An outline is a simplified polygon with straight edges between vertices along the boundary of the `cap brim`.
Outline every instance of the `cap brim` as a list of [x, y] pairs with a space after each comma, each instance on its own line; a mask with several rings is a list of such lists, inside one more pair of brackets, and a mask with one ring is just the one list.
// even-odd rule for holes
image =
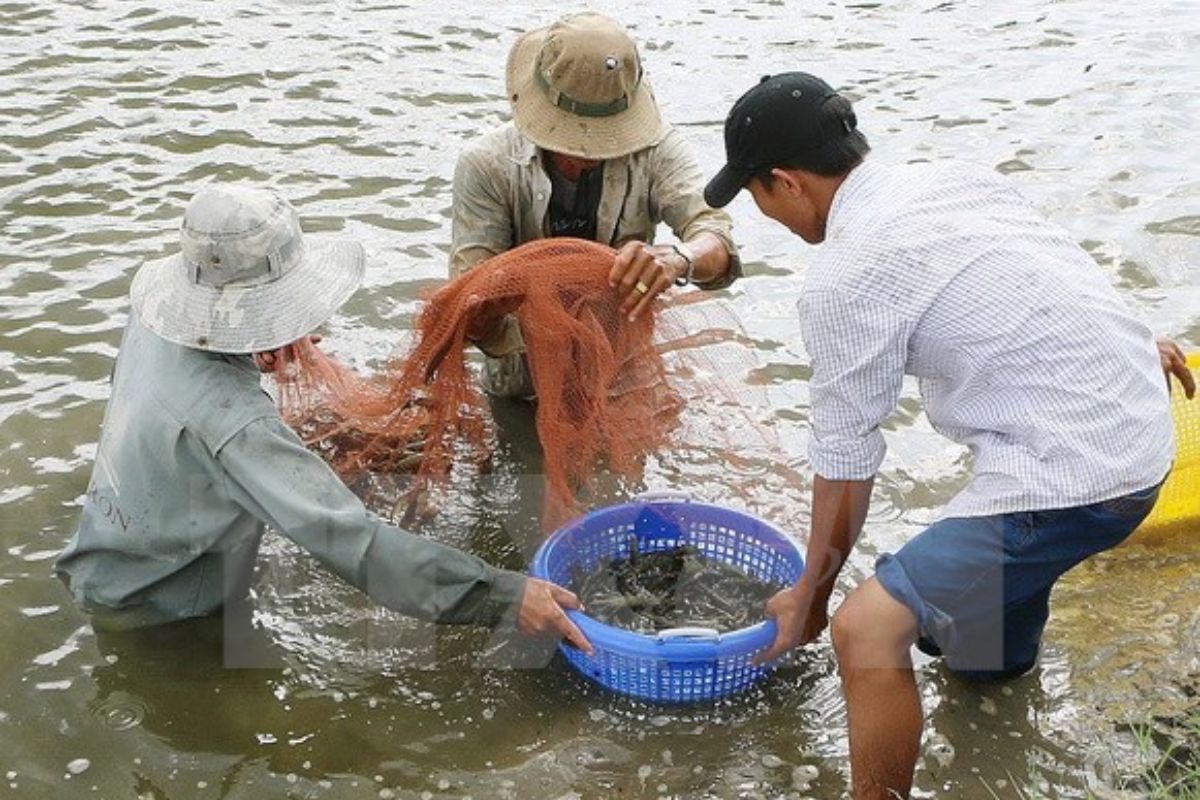
[[535, 80], [534, 71], [538, 54], [549, 29], [540, 28], [521, 35], [511, 50], [506, 68], [506, 86], [515, 125], [522, 134], [542, 149], [580, 158], [603, 160], [625, 156], [656, 144], [667, 132], [649, 82], [644, 77], [633, 94], [629, 108], [607, 117], [587, 117], [573, 114], [553, 104]]
[[143, 264], [133, 279], [130, 294], [134, 310], [147, 328], [166, 340], [195, 349], [234, 354], [265, 352], [285, 346], [308, 334], [328, 319], [360, 287], [365, 271], [365, 254], [360, 243], [348, 240], [326, 240], [308, 237], [303, 260], [275, 281], [266, 284], [219, 289], [196, 284], [189, 279], [187, 266], [180, 255]]
[[707, 184], [704, 191], [705, 202], [711, 207], [718, 208], [725, 206], [731, 202], [753, 177], [752, 171], [727, 163]]

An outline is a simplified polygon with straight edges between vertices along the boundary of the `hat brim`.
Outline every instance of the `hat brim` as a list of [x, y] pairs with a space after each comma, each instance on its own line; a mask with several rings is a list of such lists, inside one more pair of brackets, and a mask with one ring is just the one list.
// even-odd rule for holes
[[571, 113], [553, 104], [545, 92], [537, 83], [534, 72], [537, 58], [549, 28], [542, 28], [528, 32], [519, 38], [510, 52], [506, 70], [507, 93], [511, 104], [514, 123], [518, 130], [540, 148], [580, 158], [603, 160], [625, 156], [655, 144], [665, 135], [664, 123], [649, 82], [643, 77], [625, 110], [607, 117], [587, 117]]
[[193, 283], [181, 254], [144, 264], [133, 278], [130, 302], [144, 325], [164, 339], [191, 348], [222, 353], [243, 354], [270, 351], [291, 343], [320, 327], [360, 287], [365, 271], [365, 253], [360, 243], [348, 240], [322, 240], [308, 237], [302, 261], [275, 280], [261, 285], [215, 288]]
[[753, 171], [727, 163], [707, 184], [704, 190], [704, 200], [712, 209], [727, 206], [755, 175]]

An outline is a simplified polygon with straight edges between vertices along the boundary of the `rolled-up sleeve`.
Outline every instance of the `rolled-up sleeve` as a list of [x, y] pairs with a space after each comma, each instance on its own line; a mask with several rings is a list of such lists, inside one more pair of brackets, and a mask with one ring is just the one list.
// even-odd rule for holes
[[651, 164], [651, 207], [681, 241], [689, 241], [704, 232], [712, 233], [722, 241], [729, 255], [729, 269], [720, 278], [700, 286], [705, 289], [718, 289], [727, 287], [742, 274], [742, 267], [737, 249], [732, 237], [732, 219], [724, 210], [710, 208], [703, 198], [703, 174], [695, 157], [683, 136], [673, 128], [654, 149]]
[[815, 292], [803, 294], [799, 303], [802, 336], [812, 362], [810, 459], [816, 473], [827, 480], [863, 480], [875, 475], [887, 451], [880, 425], [894, 411], [901, 392], [912, 323], [893, 310], [878, 303], [870, 303], [849, 293]]
[[444, 623], [496, 624], [519, 600], [524, 588], [525, 576], [493, 567], [475, 556], [408, 533], [372, 515], [318, 456], [307, 450], [297, 436], [277, 418], [262, 418], [249, 424], [227, 442], [216, 455], [228, 479], [230, 496], [243, 508], [314, 555], [329, 569], [365, 592], [376, 601], [406, 615]]

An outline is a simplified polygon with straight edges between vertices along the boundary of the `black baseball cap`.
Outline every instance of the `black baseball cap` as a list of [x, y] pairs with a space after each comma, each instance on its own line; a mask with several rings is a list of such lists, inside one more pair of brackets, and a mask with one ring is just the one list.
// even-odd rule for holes
[[[858, 124], [849, 103], [823, 80], [805, 72], [788, 72], [762, 78], [760, 82], [737, 100], [725, 121], [724, 136], [727, 163], [707, 185], [704, 192], [705, 201], [713, 208], [726, 206], [755, 175], [818, 151], [853, 134]], [[841, 102], [829, 103], [836, 97]]]

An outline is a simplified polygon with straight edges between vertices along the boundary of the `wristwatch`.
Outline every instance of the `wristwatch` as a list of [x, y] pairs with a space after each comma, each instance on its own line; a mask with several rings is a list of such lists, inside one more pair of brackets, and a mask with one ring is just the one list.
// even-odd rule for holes
[[685, 243], [673, 243], [671, 246], [680, 257], [684, 260], [686, 267], [684, 274], [674, 279], [675, 286], [685, 286], [692, 282], [694, 276], [695, 264], [695, 255], [693, 250]]

